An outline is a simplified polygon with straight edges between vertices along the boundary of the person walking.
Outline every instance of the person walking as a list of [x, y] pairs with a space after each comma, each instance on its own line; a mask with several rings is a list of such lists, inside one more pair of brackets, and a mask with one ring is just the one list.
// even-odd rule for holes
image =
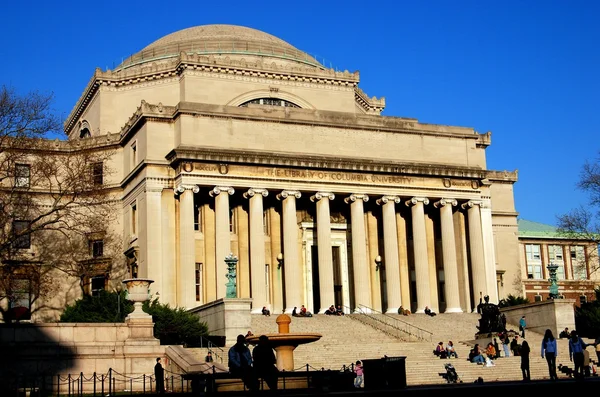
[[159, 394], [164, 394], [165, 392], [164, 379], [164, 370], [161, 363], [161, 358], [159, 357], [157, 358], [156, 359], [156, 363], [154, 369], [155, 378], [156, 386], [156, 393]]
[[527, 341], [523, 341], [521, 345], [520, 351], [521, 361], [521, 368], [523, 376], [523, 380], [526, 381], [530, 381], [530, 359], [529, 361], [530, 348]]
[[357, 388], [361, 388], [363, 383], [363, 369], [362, 362], [359, 360], [355, 362], [354, 371], [356, 375], [356, 377], [354, 381], [354, 387]]
[[521, 332], [521, 337], [524, 338], [525, 338], [525, 334], [526, 324], [525, 315], [523, 315], [519, 321], [519, 329]]
[[276, 391], [278, 387], [279, 370], [276, 366], [276, 357], [269, 343], [269, 338], [265, 335], [261, 335], [256, 346], [254, 348], [252, 352], [254, 369], [258, 378], [262, 378], [264, 380], [271, 391]]
[[558, 354], [557, 347], [557, 342], [553, 335], [552, 331], [550, 329], [546, 329], [542, 342], [541, 347], [541, 357], [546, 359], [548, 366], [550, 378], [552, 380], [558, 380], [556, 369], [556, 358]]
[[571, 337], [569, 340], [569, 353], [570, 361], [574, 363], [574, 375], [576, 379], [584, 379], [584, 350], [586, 349], [587, 345], [578, 335], [576, 330], [571, 330]]
[[510, 357], [509, 349], [510, 343], [510, 339], [507, 333], [504, 333], [501, 339], [503, 347], [504, 353], [504, 357]]

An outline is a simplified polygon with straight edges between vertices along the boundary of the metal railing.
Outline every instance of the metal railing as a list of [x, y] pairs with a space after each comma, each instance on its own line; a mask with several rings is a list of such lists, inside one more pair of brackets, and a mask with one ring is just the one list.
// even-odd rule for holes
[[423, 341], [432, 341], [433, 333], [404, 321], [386, 314], [364, 305], [358, 304], [355, 310], [355, 316], [349, 316], [352, 318], [362, 322], [395, 337], [402, 339], [408, 337], [409, 340], [413, 339]]
[[202, 336], [201, 337], [200, 342], [200, 346], [198, 347], [204, 348], [208, 348], [210, 352], [211, 352], [213, 356], [213, 360], [218, 360], [218, 362], [223, 363], [223, 359], [226, 355], [226, 353], [223, 349], [212, 342], [206, 338]]

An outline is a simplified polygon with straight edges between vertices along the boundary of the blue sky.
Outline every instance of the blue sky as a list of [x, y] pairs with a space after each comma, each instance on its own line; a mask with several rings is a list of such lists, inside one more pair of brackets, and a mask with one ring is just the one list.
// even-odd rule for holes
[[113, 68], [123, 59], [164, 35], [192, 26], [217, 23], [243, 25], [270, 33], [315, 56], [326, 65], [340, 70], [361, 71], [361, 87], [369, 96], [386, 97], [385, 115], [417, 118], [421, 122], [473, 127], [480, 132], [492, 131], [492, 144], [487, 151], [488, 169], [519, 171], [519, 179], [515, 186], [516, 208], [521, 218], [554, 225], [557, 216], [587, 202], [587, 196], [576, 188], [583, 162], [599, 160], [598, 128], [600, 73], [600, 1], [521, 0], [405, 1], [282, 2], [240, 1], [215, 2], [182, 0], [171, 2], [149, 0], [116, 2], [44, 1], [33, 0], [26, 2], [5, 2], [2, 7], [2, 23], [0, 27], [0, 84], [10, 85], [22, 93], [34, 90], [55, 94], [55, 110], [65, 118], [80, 96], [96, 68]]

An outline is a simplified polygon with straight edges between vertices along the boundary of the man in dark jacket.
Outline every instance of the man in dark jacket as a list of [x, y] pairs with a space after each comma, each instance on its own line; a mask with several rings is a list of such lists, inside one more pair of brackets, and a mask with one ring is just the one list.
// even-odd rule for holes
[[155, 379], [156, 385], [156, 392], [159, 394], [164, 394], [165, 392], [164, 381], [164, 370], [161, 363], [161, 359], [160, 357], [156, 359], [156, 364], [154, 368]]
[[258, 390], [258, 382], [254, 371], [251, 352], [246, 345], [246, 340], [245, 336], [241, 334], [237, 336], [237, 342], [228, 350], [228, 357], [229, 361], [228, 364], [230, 373], [242, 379], [245, 385], [250, 391], [254, 391]]
[[268, 336], [264, 335], [260, 335], [258, 343], [252, 352], [255, 372], [258, 378], [262, 378], [267, 384], [270, 390], [277, 390], [278, 386], [278, 378], [279, 372], [276, 366], [276, 357], [271, 346], [269, 344]]

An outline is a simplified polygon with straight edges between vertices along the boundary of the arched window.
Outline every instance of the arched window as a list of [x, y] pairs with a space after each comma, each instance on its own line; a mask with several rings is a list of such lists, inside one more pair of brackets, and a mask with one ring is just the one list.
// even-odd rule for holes
[[275, 98], [258, 98], [246, 102], [238, 106], [246, 107], [250, 104], [264, 105], [271, 106], [280, 106], [284, 107], [301, 108], [297, 104], [283, 99]]
[[80, 139], [87, 138], [91, 137], [91, 134], [89, 129], [87, 128], [83, 128], [80, 132]]

